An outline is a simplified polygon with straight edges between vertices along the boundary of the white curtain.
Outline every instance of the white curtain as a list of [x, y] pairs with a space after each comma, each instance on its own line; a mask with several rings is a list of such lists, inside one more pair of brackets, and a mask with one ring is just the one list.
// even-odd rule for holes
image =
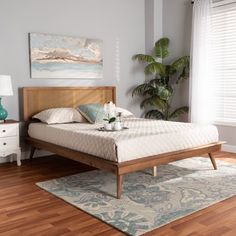
[[212, 76], [211, 59], [211, 27], [212, 5], [212, 0], [198, 0], [194, 2], [193, 10], [192, 31], [191, 60], [190, 77], [190, 121], [196, 123], [211, 123], [214, 118], [214, 107], [212, 104], [212, 97], [211, 95], [212, 91], [211, 80]]

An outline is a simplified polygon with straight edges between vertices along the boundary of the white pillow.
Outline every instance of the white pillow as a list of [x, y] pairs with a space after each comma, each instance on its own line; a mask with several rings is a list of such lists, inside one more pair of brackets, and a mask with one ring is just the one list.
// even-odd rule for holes
[[88, 122], [86, 120], [76, 109], [72, 108], [51, 108], [53, 109], [48, 109], [38, 113], [39, 114], [34, 115], [33, 118], [38, 119], [42, 122], [49, 124], [55, 124], [70, 123], [75, 122], [84, 123]]
[[134, 117], [134, 114], [127, 110], [123, 108], [117, 107], [116, 106], [116, 110], [117, 114], [119, 112], [121, 112], [123, 117]]

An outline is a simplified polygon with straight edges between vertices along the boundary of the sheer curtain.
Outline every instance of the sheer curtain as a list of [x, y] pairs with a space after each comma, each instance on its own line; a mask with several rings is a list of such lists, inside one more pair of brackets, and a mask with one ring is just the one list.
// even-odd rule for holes
[[192, 33], [191, 56], [190, 84], [190, 121], [196, 123], [211, 123], [214, 118], [214, 104], [212, 100], [212, 93], [213, 93], [211, 80], [213, 76], [212, 72], [211, 63], [211, 28], [212, 6], [212, 0], [198, 0], [194, 2], [193, 10]]

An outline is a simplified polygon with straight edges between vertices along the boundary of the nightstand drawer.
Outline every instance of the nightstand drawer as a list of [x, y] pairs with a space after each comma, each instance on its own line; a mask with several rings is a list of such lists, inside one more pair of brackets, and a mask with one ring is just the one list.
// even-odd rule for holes
[[10, 161], [13, 161], [13, 157], [16, 156], [17, 163], [17, 167], [21, 165], [21, 151], [19, 143], [19, 122], [14, 120], [5, 120], [4, 123], [0, 123], [0, 157], [6, 157], [10, 155]]
[[1, 123], [0, 128], [0, 138], [5, 137], [9, 137], [16, 136], [17, 134], [17, 130], [18, 126], [16, 124], [12, 124], [2, 125]]
[[7, 149], [15, 147], [18, 147], [18, 138], [16, 137], [9, 137], [5, 138], [0, 138], [0, 150]]

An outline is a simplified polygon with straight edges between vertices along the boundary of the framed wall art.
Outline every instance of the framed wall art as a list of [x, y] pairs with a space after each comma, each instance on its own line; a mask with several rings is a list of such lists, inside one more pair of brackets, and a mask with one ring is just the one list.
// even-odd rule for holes
[[103, 64], [102, 41], [97, 39], [91, 39], [79, 37], [72, 37], [68, 36], [54, 35], [42, 33], [29, 33], [30, 51], [30, 60], [31, 78], [54, 78], [77, 79], [99, 79], [103, 77]]

